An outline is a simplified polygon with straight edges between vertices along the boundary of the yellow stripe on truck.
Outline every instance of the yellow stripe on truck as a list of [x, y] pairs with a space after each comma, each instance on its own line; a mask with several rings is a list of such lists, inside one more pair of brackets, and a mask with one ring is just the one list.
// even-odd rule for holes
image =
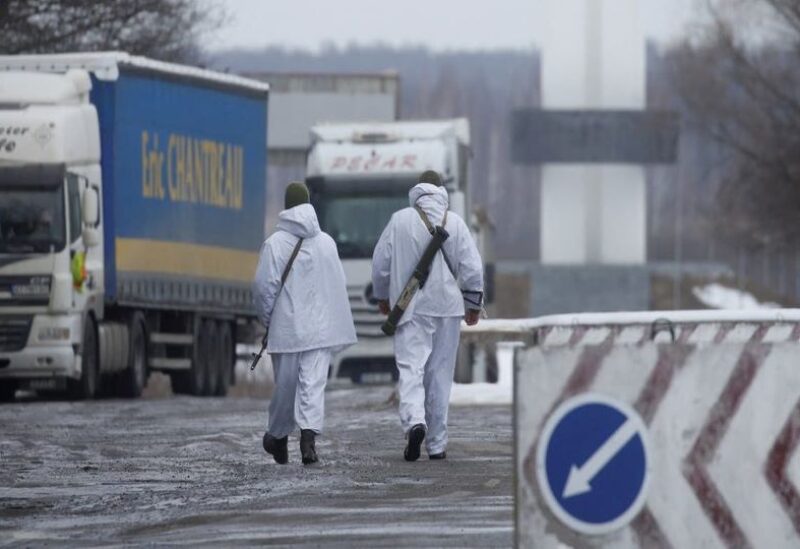
[[226, 248], [185, 243], [139, 239], [116, 238], [116, 264], [119, 271], [169, 274], [209, 279], [218, 279], [250, 283], [253, 279], [259, 254]]

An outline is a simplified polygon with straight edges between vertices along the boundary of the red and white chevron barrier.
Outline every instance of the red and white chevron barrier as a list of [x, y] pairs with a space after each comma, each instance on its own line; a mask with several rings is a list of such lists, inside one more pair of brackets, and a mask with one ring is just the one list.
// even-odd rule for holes
[[[800, 547], [800, 310], [779, 310], [767, 312], [698, 312], [586, 315], [537, 319], [518, 328], [533, 333], [535, 345], [518, 351], [515, 359], [516, 521], [518, 546], [531, 547], [587, 546], [592, 547]], [[642, 482], [643, 503], [605, 528], [570, 519], [570, 511], [579, 518], [603, 515], [603, 509], [582, 509], [580, 497], [589, 506], [615, 501], [614, 487], [601, 486], [603, 469], [636, 433], [616, 434], [589, 459], [586, 454], [571, 465], [570, 477], [592, 469], [583, 490], [564, 487], [550, 456], [569, 455], [572, 440], [549, 438], [574, 401], [591, 400], [593, 394], [620, 403], [620, 409], [633, 411], [645, 426], [646, 482]], [[557, 443], [567, 449], [549, 452], [544, 446]], [[588, 493], [594, 481], [606, 495]], [[564, 433], [574, 428], [564, 422]]]

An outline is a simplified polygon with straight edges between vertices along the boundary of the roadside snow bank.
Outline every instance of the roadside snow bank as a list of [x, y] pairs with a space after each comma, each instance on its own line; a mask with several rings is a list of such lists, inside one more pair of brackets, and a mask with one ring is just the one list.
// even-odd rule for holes
[[497, 383], [472, 383], [466, 384], [454, 383], [451, 393], [450, 403], [456, 405], [511, 405], [513, 398], [513, 366], [514, 348], [520, 344], [503, 342], [497, 344], [497, 351], [498, 379]]
[[740, 290], [723, 286], [717, 283], [712, 283], [707, 285], [693, 288], [692, 292], [695, 297], [705, 305], [711, 308], [720, 309], [776, 309], [782, 307], [778, 304], [769, 302], [761, 303], [751, 294]]

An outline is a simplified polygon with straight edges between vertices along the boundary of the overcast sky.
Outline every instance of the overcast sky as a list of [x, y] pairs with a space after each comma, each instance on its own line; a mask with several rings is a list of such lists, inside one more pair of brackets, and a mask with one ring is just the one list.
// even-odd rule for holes
[[[352, 43], [367, 44], [382, 42], [392, 45], [426, 45], [435, 50], [527, 48], [537, 43], [541, 6], [539, 0], [348, 0], [210, 0], [224, 7], [230, 16], [229, 23], [209, 37], [209, 50], [217, 50], [240, 47], [255, 48], [271, 45], [316, 50], [324, 43], [332, 43], [341, 47]], [[650, 37], [662, 42], [676, 38], [697, 19], [696, 0], [641, 0], [646, 33]]]

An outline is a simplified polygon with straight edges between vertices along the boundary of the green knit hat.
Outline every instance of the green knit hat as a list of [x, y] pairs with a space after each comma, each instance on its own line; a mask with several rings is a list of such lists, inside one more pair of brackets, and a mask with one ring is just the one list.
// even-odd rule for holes
[[436, 171], [432, 170], [426, 170], [420, 175], [419, 182], [432, 184], [436, 186], [442, 186], [442, 181], [440, 175]]
[[289, 209], [299, 205], [309, 203], [309, 192], [306, 186], [300, 182], [292, 182], [287, 187], [285, 193], [285, 209]]

